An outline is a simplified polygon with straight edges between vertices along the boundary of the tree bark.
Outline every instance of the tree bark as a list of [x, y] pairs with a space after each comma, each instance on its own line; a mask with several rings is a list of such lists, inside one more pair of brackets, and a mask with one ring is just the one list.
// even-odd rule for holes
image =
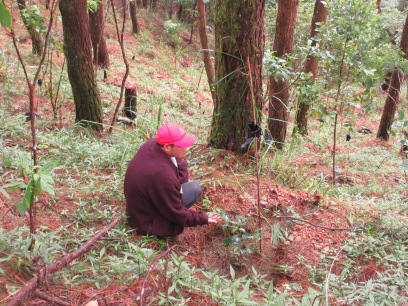
[[42, 55], [41, 41], [41, 37], [40, 35], [29, 21], [24, 14], [26, 13], [26, 1], [24, 0], [17, 0], [20, 13], [21, 16], [24, 24], [30, 36], [32, 44], [32, 52], [33, 54]]
[[[272, 137], [276, 142], [276, 146], [278, 149], [282, 148], [286, 138], [288, 115], [288, 111], [287, 107], [289, 96], [289, 84], [288, 80], [278, 79], [280, 80], [275, 81], [274, 76], [270, 76], [269, 92], [268, 96], [270, 101], [269, 108], [269, 121], [268, 126]], [[274, 44], [273, 49], [275, 53], [275, 56], [284, 58], [286, 54], [291, 54], [293, 47], [294, 32], [296, 20], [298, 4], [299, 0], [279, 0]]]
[[178, 8], [178, 12], [177, 16], [178, 20], [182, 21], [183, 6], [181, 3]]
[[[317, 42], [315, 38], [318, 33], [318, 30], [320, 26], [320, 23], [326, 23], [328, 13], [327, 8], [327, 4], [323, 3], [322, 0], [316, 0], [314, 9], [314, 13], [312, 19], [311, 28], [311, 32], [310, 36], [312, 40], [311, 44], [312, 48], [316, 46]], [[310, 108], [311, 101], [300, 100], [299, 103], [295, 121], [298, 130], [301, 135], [307, 135], [308, 131], [307, 120], [307, 115]], [[308, 55], [305, 65], [305, 73], [312, 73], [312, 78], [311, 82], [315, 82], [314, 81], [317, 75], [317, 70], [318, 64], [316, 58], [312, 55]]]
[[206, 28], [206, 14], [205, 5], [203, 0], [197, 0], [197, 4], [199, 19], [199, 32], [201, 44], [203, 51], [202, 50], [204, 64], [207, 76], [208, 83], [210, 87], [210, 91], [212, 96], [213, 101], [215, 101], [215, 93], [212, 88], [214, 77], [214, 72], [213, 65], [211, 61], [207, 35]]
[[89, 24], [87, 12], [87, 0], [61, 0], [59, 5], [62, 18], [64, 41], [64, 52], [66, 57], [68, 74], [72, 89], [75, 104], [76, 118], [76, 122], [79, 122], [96, 130], [103, 130], [102, 123], [102, 106], [100, 98], [99, 90], [96, 83], [95, 74], [92, 62], [91, 45], [91, 40], [89, 32]]
[[[241, 146], [248, 137], [248, 123], [255, 120], [260, 123], [260, 117], [258, 111], [262, 109], [263, 102], [262, 91], [262, 63], [264, 51], [265, 32], [264, 27], [265, 1], [253, 0], [244, 1], [228, 0], [216, 0], [215, 5], [215, 78], [217, 82], [214, 105], [213, 118], [210, 139], [210, 144], [215, 147], [230, 150], [242, 154]], [[249, 71], [251, 71], [253, 82], [252, 86], [255, 101], [252, 101], [250, 88]], [[253, 109], [257, 109], [255, 115]]]
[[136, 85], [131, 83], [130, 83], [126, 85], [125, 92], [125, 116], [128, 118], [133, 120], [136, 117], [137, 113], [137, 98]]
[[139, 32], [139, 27], [137, 17], [137, 4], [135, 0], [131, 1], [130, 0], [129, 5], [130, 15], [132, 23], [132, 30], [133, 34], [138, 34]]
[[377, 8], [378, 13], [381, 13], [382, 12], [381, 7], [381, 0], [377, 0], [376, 2]]
[[408, 4], [406, 0], [400, 0], [398, 1], [398, 5], [397, 7], [399, 11], [403, 12], [405, 9], [406, 7], [407, 9]]
[[151, 5], [150, 0], [143, 0], [143, 7], [147, 9], [151, 8], [150, 7], [150, 3]]
[[89, 18], [91, 39], [93, 48], [93, 60], [94, 64], [105, 68], [109, 67], [110, 62], [109, 61], [109, 56], [107, 47], [106, 42], [104, 30], [104, 8], [103, 3], [98, 3], [97, 11], [89, 10]]
[[[400, 94], [403, 83], [403, 77], [400, 73], [397, 66], [392, 73], [390, 85], [388, 91], [388, 95], [386, 99], [380, 123], [377, 133], [377, 138], [382, 139], [387, 141], [389, 138], [388, 130], [390, 130], [394, 119], [395, 113], [400, 102]], [[400, 49], [404, 54], [404, 59], [408, 61], [408, 14], [406, 19], [402, 33], [400, 45]]]
[[53, 262], [53, 263], [39, 271], [37, 276], [33, 278], [24, 285], [6, 306], [15, 306], [19, 305], [25, 301], [29, 296], [35, 292], [36, 288], [45, 282], [48, 275], [52, 274], [56, 272], [69, 265], [72, 261], [90, 250], [93, 244], [101, 238], [105, 234], [117, 225], [118, 219], [116, 219], [105, 227], [95, 235], [77, 250], [73, 252], [68, 254], [61, 258]]

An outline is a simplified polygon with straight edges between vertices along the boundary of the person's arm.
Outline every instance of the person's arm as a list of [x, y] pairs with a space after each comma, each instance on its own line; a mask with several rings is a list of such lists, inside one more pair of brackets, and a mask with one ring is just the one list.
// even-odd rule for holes
[[180, 184], [171, 177], [164, 177], [156, 182], [152, 182], [155, 186], [150, 190], [149, 194], [155, 206], [158, 213], [165, 219], [182, 226], [189, 227], [206, 224], [208, 223], [208, 216], [201, 212], [190, 210], [183, 205], [181, 196], [180, 195]]
[[187, 183], [189, 181], [188, 168], [187, 161], [182, 159], [177, 159], [178, 168], [178, 172], [180, 183], [181, 184]]

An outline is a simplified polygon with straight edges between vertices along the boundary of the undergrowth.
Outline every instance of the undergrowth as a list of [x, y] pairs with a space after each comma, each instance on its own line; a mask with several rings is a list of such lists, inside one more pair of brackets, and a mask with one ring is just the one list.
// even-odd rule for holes
[[[338, 181], [332, 184], [331, 153], [333, 121], [327, 118], [324, 124], [311, 118], [310, 135], [305, 138], [295, 135], [281, 151], [275, 151], [272, 144], [262, 142], [260, 152], [260, 168], [256, 169], [253, 156], [239, 157], [229, 152], [205, 147], [211, 123], [211, 103], [198, 105], [194, 93], [208, 85], [202, 80], [198, 87], [202, 67], [198, 63], [199, 53], [193, 53], [191, 66], [181, 66], [181, 59], [186, 58], [187, 46], [181, 45], [176, 57], [166, 56], [175, 49], [161, 40], [152, 52], [149, 32], [145, 31], [135, 38], [137, 49], [128, 49], [128, 54], [140, 54], [151, 59], [152, 65], [147, 62], [131, 66], [131, 74], [137, 77], [141, 91], [138, 97], [138, 115], [135, 128], [118, 125], [112, 135], [99, 135], [72, 124], [74, 114], [66, 114], [66, 127], [58, 127], [48, 120], [36, 121], [40, 166], [51, 160], [56, 161], [54, 194], [40, 197], [39, 218], [44, 218], [37, 232], [33, 251], [28, 251], [31, 239], [25, 220], [14, 214], [16, 228], [0, 229], [0, 279], [8, 284], [7, 294], [12, 294], [22, 286], [18, 283], [10, 281], [10, 275], [18, 274], [26, 280], [34, 276], [37, 269], [78, 248], [98, 230], [119, 215], [119, 224], [87, 254], [50, 278], [48, 283], [71, 288], [122, 286], [127, 288], [140, 287], [140, 283], [150, 272], [150, 280], [159, 290], [158, 295], [149, 297], [152, 304], [185, 304], [191, 302], [230, 305], [309, 305], [319, 302], [370, 305], [394, 305], [398, 303], [408, 303], [407, 271], [408, 267], [406, 218], [408, 207], [405, 191], [407, 183], [404, 172], [399, 169], [403, 159], [398, 155], [399, 144], [368, 146], [362, 146], [368, 135], [355, 132], [350, 143], [345, 141], [346, 130], [340, 130], [336, 168]], [[271, 272], [261, 273], [246, 263], [242, 258], [249, 254], [265, 255], [260, 252], [258, 243], [266, 232], [270, 233], [270, 244], [282, 247], [288, 238], [288, 230], [277, 224], [267, 223], [262, 230], [251, 228], [255, 218], [237, 214], [229, 217], [222, 211], [225, 223], [222, 228], [213, 232], [215, 239], [208, 239], [214, 253], [226, 259], [228, 269], [211, 269], [192, 260], [194, 249], [182, 244], [162, 258], [157, 257], [178, 242], [138, 236], [127, 226], [124, 214], [123, 179], [128, 163], [143, 142], [154, 135], [159, 125], [168, 121], [177, 121], [199, 137], [198, 145], [189, 151], [191, 171], [200, 183], [216, 190], [227, 182], [242, 194], [247, 186], [254, 185], [257, 170], [262, 178], [284, 186], [289, 189], [321, 194], [323, 199], [321, 204], [333, 209], [340, 205], [350, 210], [349, 223], [354, 228], [340, 247], [323, 249], [318, 254], [321, 260], [313, 265], [303, 263], [312, 284], [311, 288], [302, 288], [295, 282], [289, 282], [278, 288], [271, 279]], [[3, 201], [8, 194], [10, 208], [21, 200], [22, 188], [11, 191], [5, 186], [17, 182], [23, 183], [28, 174], [24, 171], [31, 166], [29, 125], [22, 113], [12, 110], [12, 100], [18, 93], [15, 80], [23, 76], [20, 68], [14, 74], [9, 73], [3, 80], [0, 113], [0, 192]], [[118, 95], [118, 88], [105, 84], [100, 87], [102, 95], [113, 100], [103, 103], [107, 112], [112, 109]], [[213, 211], [219, 208], [207, 198], [202, 201], [205, 210]], [[2, 52], [2, 70], [15, 65]], [[287, 274], [293, 268], [271, 263], [271, 270], [277, 269]], [[64, 224], [52, 229], [45, 218], [55, 218]], [[248, 272], [246, 276], [237, 275], [245, 265]], [[5, 226], [10, 215], [5, 215], [0, 221]], [[213, 172], [222, 172], [223, 176], [214, 177]], [[190, 75], [193, 81], [186, 81], [185, 75]], [[119, 62], [112, 69], [123, 67]], [[154, 262], [154, 272], [148, 270]]]

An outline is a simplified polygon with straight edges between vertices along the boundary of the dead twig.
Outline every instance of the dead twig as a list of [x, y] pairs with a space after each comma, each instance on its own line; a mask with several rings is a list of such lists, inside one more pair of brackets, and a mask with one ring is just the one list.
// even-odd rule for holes
[[304, 222], [316, 227], [322, 228], [328, 230], [333, 230], [348, 231], [352, 231], [356, 229], [357, 228], [335, 228], [327, 227], [315, 224], [312, 223], [306, 220], [294, 217], [288, 216], [277, 216], [277, 218], [285, 218], [295, 220], [302, 222]]
[[337, 258], [343, 249], [347, 246], [347, 244], [342, 247], [341, 248], [337, 253], [331, 264], [326, 280], [326, 284], [325, 288], [326, 294], [326, 306], [328, 306], [329, 300], [329, 280], [332, 269]]
[[39, 298], [40, 298], [46, 301], [50, 302], [54, 304], [65, 306], [69, 306], [72, 304], [67, 302], [66, 302], [57, 297], [52, 296], [42, 292], [38, 290], [35, 290], [34, 294]]
[[40, 270], [37, 275], [25, 284], [19, 291], [17, 291], [12, 299], [6, 306], [16, 306], [21, 304], [32, 294], [36, 291], [37, 287], [44, 283], [46, 279], [46, 275], [54, 273], [69, 265], [73, 260], [86, 253], [90, 250], [95, 242], [99, 240], [102, 236], [115, 227], [119, 219], [117, 218], [105, 227], [95, 235], [76, 251], [72, 252], [57, 260], [48, 266]]

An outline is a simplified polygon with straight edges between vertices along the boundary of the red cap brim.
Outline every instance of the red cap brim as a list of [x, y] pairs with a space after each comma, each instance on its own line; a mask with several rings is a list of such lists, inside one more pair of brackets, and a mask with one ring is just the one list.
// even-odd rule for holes
[[172, 143], [173, 144], [177, 146], [185, 148], [189, 147], [193, 145], [197, 139], [198, 138], [192, 135], [186, 134], [185, 135], [183, 138]]

